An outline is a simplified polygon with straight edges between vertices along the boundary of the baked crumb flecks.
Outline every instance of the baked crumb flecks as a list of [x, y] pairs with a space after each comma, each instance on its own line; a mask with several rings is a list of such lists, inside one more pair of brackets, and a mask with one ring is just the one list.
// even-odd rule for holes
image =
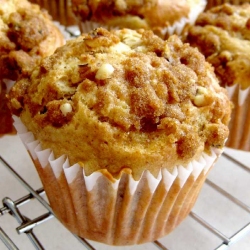
[[250, 86], [250, 59], [249, 55], [250, 51], [250, 4], [245, 4], [237, 6], [235, 5], [225, 4], [213, 8], [201, 14], [198, 18], [195, 26], [191, 27], [186, 41], [190, 43], [192, 46], [196, 46], [205, 56], [208, 62], [209, 62], [214, 66], [216, 75], [219, 79], [222, 86], [231, 86], [235, 84], [240, 84], [242, 89], [245, 89]]
[[28, 74], [41, 59], [41, 58], [49, 55], [53, 53], [57, 47], [64, 44], [64, 40], [63, 36], [58, 29], [53, 23], [50, 16], [45, 11], [40, 9], [40, 7], [25, 0], [2, 0], [0, 4], [0, 80], [5, 78], [15, 80], [22, 74]]
[[229, 121], [231, 107], [225, 90], [219, 86], [211, 66], [205, 60], [204, 56], [196, 49], [182, 43], [177, 36], [172, 36], [165, 42], [150, 31], [141, 30], [137, 31], [126, 29], [109, 32], [104, 29], [100, 28], [68, 42], [51, 56], [42, 60], [40, 66], [35, 68], [30, 78], [23, 77], [12, 89], [9, 95], [9, 103], [13, 113], [20, 115], [21, 119], [28, 128], [42, 144], [44, 148], [51, 148], [57, 157], [67, 153], [71, 164], [81, 161], [87, 175], [99, 169], [106, 169], [114, 176], [118, 175], [123, 168], [131, 168], [134, 177], [138, 179], [143, 171], [147, 169], [156, 176], [161, 168], [165, 167], [171, 172], [176, 165], [187, 165], [191, 160], [199, 158], [202, 152], [209, 152], [211, 147], [222, 148], [228, 135], [227, 125]]

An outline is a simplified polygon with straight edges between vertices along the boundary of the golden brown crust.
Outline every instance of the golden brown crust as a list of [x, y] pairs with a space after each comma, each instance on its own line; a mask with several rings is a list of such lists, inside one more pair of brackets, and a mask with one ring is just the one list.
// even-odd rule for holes
[[196, 25], [190, 28], [187, 40], [192, 46], [196, 46], [205, 55], [207, 59], [214, 67], [222, 86], [231, 86], [235, 84], [240, 84], [242, 89], [244, 89], [250, 86], [250, 60], [249, 56], [250, 50], [250, 4], [245, 4], [240, 6], [225, 4], [213, 8], [201, 14], [197, 20]]
[[25, 0], [11, 0], [7, 1], [1, 1], [0, 10], [0, 37], [1, 35], [0, 44], [0, 79], [6, 78], [16, 80], [21, 73], [26, 74], [31, 71], [36, 63], [40, 61], [42, 57], [48, 56], [54, 52], [57, 47], [63, 45], [64, 41], [63, 35], [61, 33], [51, 20], [50, 16], [44, 11], [40, 10], [39, 6], [32, 4]]
[[87, 175], [96, 170], [105, 168], [115, 176], [124, 168], [131, 168], [134, 178], [139, 178], [144, 168], [149, 170], [156, 176], [162, 166], [171, 171], [175, 165], [181, 164], [185, 166], [192, 160], [200, 156], [201, 152], [210, 150], [211, 146], [222, 148], [228, 135], [227, 126], [230, 114], [230, 103], [224, 89], [219, 86], [212, 69], [198, 50], [184, 44], [175, 36], [170, 37], [168, 41], [164, 41], [149, 31], [133, 31], [127, 29], [109, 32], [104, 29], [98, 29], [89, 34], [85, 34], [74, 40], [68, 41], [66, 45], [58, 49], [55, 54], [43, 60], [40, 66], [35, 69], [30, 78], [22, 78], [13, 88], [9, 97], [12, 111], [20, 116], [25, 125], [34, 133], [36, 138], [40, 140], [44, 148], [52, 148], [56, 156], [68, 154], [71, 164], [82, 161]]
[[120, 0], [97, 0], [72, 0], [72, 8], [75, 15], [83, 21], [93, 21], [107, 26], [125, 28], [138, 29], [140, 28], [153, 30], [156, 34], [161, 35], [163, 30], [184, 18], [189, 19], [189, 15], [192, 10], [193, 9], [200, 5], [204, 5], [205, 9], [205, 1], [182, 0], [176, 1], [167, 0], [163, 1], [157, 0], [142, 0], [144, 1], [136, 0], [130, 1]]

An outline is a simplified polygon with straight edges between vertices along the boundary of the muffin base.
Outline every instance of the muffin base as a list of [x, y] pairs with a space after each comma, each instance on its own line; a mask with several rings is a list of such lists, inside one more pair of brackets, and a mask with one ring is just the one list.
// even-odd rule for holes
[[187, 167], [180, 166], [176, 166], [171, 174], [166, 169], [162, 169], [156, 178], [148, 171], [144, 171], [140, 179], [136, 182], [133, 178], [130, 169], [123, 169], [117, 179], [113, 178], [111, 174], [106, 170], [97, 171], [88, 176], [85, 175], [84, 168], [81, 164], [70, 165], [65, 155], [55, 159], [53, 153], [50, 149], [42, 149], [39, 141], [35, 140], [33, 134], [27, 131], [26, 127], [20, 122], [19, 118], [14, 117], [15, 122], [14, 124], [33, 161], [42, 182], [50, 204], [57, 218], [73, 233], [80, 237], [100, 242], [111, 245], [131, 245], [144, 243], [152, 241], [164, 236], [172, 231], [184, 220], [191, 210], [196, 200], [208, 173], [222, 151], [217, 149], [211, 149], [210, 155], [203, 153], [198, 161], [191, 161]]

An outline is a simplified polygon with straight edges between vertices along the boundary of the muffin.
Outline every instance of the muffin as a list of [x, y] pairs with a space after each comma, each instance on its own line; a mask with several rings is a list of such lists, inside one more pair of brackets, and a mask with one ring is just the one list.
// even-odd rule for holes
[[0, 51], [1, 49], [0, 58], [0, 79], [8, 79], [15, 80], [22, 74], [28, 74], [39, 61], [44, 57], [52, 54], [56, 48], [64, 44], [64, 38], [60, 31], [53, 23], [50, 16], [48, 15], [46, 11], [40, 10], [39, 6], [31, 3], [25, 0], [2, 0], [0, 7]]
[[186, 25], [194, 23], [199, 13], [201, 13], [205, 8], [207, 0], [201, 0], [157, 1], [158, 0], [150, 1], [128, 1], [120, 0], [110, 1], [104, 0], [100, 1], [94, 0], [89, 1], [83, 0], [72, 0], [72, 7], [73, 11], [80, 22], [79, 27], [83, 33], [99, 26], [103, 26], [107, 28], [121, 28], [140, 29], [140, 28], [153, 30], [153, 32], [163, 38], [168, 35], [175, 33], [179, 35]]
[[130, 245], [152, 241], [169, 233], [188, 215], [210, 169], [221, 153], [227, 137], [231, 108], [225, 89], [220, 87], [211, 66], [197, 49], [185, 44], [175, 35], [164, 41], [151, 31], [126, 29], [109, 31], [101, 27], [70, 41], [51, 56], [43, 59], [40, 65], [34, 69], [30, 77], [24, 77], [15, 84], [8, 97], [11, 110], [16, 116], [15, 125], [32, 158], [43, 183], [47, 196], [57, 218], [70, 230], [81, 237], [113, 245]]
[[201, 14], [197, 20], [196, 25], [190, 28], [186, 41], [187, 41], [193, 46], [197, 47], [205, 56], [207, 61], [213, 65], [221, 86], [227, 88], [230, 97], [234, 105], [231, 122], [229, 126], [230, 130], [230, 134], [226, 145], [229, 147], [249, 151], [250, 149], [250, 72], [250, 60], [249, 56], [250, 50], [250, 4], [236, 5], [225, 4], [213, 8]]
[[227, 3], [237, 5], [245, 3], [249, 3], [249, 0], [208, 0], [207, 3], [206, 9], [209, 9], [213, 7]]

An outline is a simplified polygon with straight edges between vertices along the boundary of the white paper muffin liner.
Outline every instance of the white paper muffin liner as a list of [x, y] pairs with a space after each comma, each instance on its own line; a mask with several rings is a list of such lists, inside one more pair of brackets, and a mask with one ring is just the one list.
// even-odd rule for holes
[[243, 90], [240, 88], [240, 84], [235, 84], [230, 87], [226, 87], [230, 100], [234, 103], [234, 107], [232, 111], [231, 120], [229, 124], [229, 129], [230, 133], [226, 145], [228, 147], [241, 150], [250, 151], [250, 87]]
[[171, 173], [165, 169], [162, 169], [156, 179], [149, 171], [144, 171], [141, 177], [138, 181], [134, 180], [129, 170], [125, 169], [121, 172], [118, 179], [113, 178], [106, 170], [97, 171], [88, 176], [85, 175], [83, 167], [78, 164], [70, 165], [68, 160], [65, 154], [55, 160], [52, 150], [48, 149], [43, 150], [39, 141], [35, 140], [33, 134], [27, 131], [26, 127], [22, 124], [19, 118], [14, 117], [14, 124], [22, 141], [30, 154], [39, 174], [51, 206], [57, 218], [72, 232], [81, 237], [101, 242], [112, 245], [130, 245], [143, 243], [155, 240], [169, 233], [187, 216], [194, 204], [201, 188], [209, 171], [223, 150], [212, 149], [210, 154], [203, 153], [199, 160], [190, 162], [187, 167], [180, 166], [176, 166]]
[[[192, 7], [188, 17], [184, 17], [182, 18], [171, 26], [165, 28], [161, 30], [161, 37], [165, 37], [168, 35], [176, 34], [179, 35], [181, 34], [186, 25], [193, 25], [195, 22], [199, 14], [205, 9], [207, 2], [207, 0], [200, 0], [198, 4], [195, 5], [195, 7]], [[98, 23], [98, 22], [87, 21], [81, 22], [80, 20], [78, 24], [81, 32], [82, 33], [86, 33], [91, 31], [96, 28], [101, 27], [105, 28], [109, 30], [116, 29], [120, 28], [119, 27], [109, 26]]]

